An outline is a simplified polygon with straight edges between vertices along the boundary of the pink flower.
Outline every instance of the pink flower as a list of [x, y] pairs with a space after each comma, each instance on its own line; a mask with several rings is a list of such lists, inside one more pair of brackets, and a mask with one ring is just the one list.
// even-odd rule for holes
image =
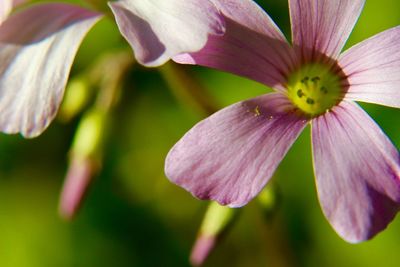
[[[340, 53], [363, 7], [365, 0], [289, 0], [293, 44], [289, 44], [281, 32], [265, 12], [251, 0], [210, 0], [223, 15], [225, 29], [224, 34], [209, 36], [206, 46], [198, 51], [184, 54], [168, 54], [176, 61], [183, 64], [197, 64], [222, 70], [253, 79], [275, 89], [275, 93], [267, 94], [229, 106], [197, 124], [174, 146], [167, 156], [165, 170], [169, 179], [202, 199], [211, 199], [232, 207], [243, 206], [256, 196], [269, 180], [283, 157], [306, 125], [311, 123], [314, 168], [319, 199], [323, 212], [333, 227], [341, 237], [350, 242], [359, 242], [370, 238], [385, 228], [398, 211], [400, 202], [400, 161], [399, 152], [376, 124], [353, 100], [368, 102], [400, 108], [400, 27], [393, 28], [377, 35], [351, 48], [342, 54]], [[147, 51], [146, 58], [152, 58], [151, 62], [159, 63], [157, 54], [145, 49], [149, 44], [145, 41], [158, 40], [162, 45], [166, 34], [181, 35], [176, 24], [160, 24], [149, 11], [140, 23], [127, 17], [121, 23], [135, 32], [125, 33], [126, 38], [132, 40], [131, 36], [141, 36], [144, 41], [135, 47], [138, 54]], [[176, 13], [177, 20], [182, 14]]]
[[[26, 137], [34, 137], [43, 132], [54, 118], [60, 105], [73, 61], [76, 53], [85, 35], [102, 16], [102, 14], [74, 5], [59, 3], [53, 3], [29, 5], [10, 15], [11, 9], [25, 0], [0, 0], [0, 131], [8, 133], [20, 133]], [[137, 43], [144, 42], [143, 38], [151, 42], [139, 52], [137, 56], [139, 61], [151, 63], [155, 54], [158, 59], [152, 64], [159, 64], [168, 60], [169, 55], [184, 52], [198, 51], [206, 44], [208, 33], [218, 34], [221, 19], [219, 13], [211, 3], [194, 0], [179, 1], [173, 0], [156, 1], [152, 0], [125, 0], [109, 3], [115, 14], [115, 18], [135, 49]], [[67, 218], [72, 218], [78, 208], [89, 183], [94, 168], [86, 158], [79, 162], [74, 160], [63, 190], [60, 207], [62, 215]], [[162, 31], [156, 33], [166, 45], [142, 34], [134, 35], [137, 29], [146, 31], [149, 27], [145, 21], [146, 17], [140, 16], [150, 10], [154, 16], [159, 18], [159, 26], [163, 24], [181, 24], [181, 33], [177, 39], [167, 31], [164, 36]], [[194, 18], [190, 15], [184, 16], [177, 22], [173, 15], [177, 12], [184, 14], [191, 14], [198, 12], [198, 16]], [[135, 21], [135, 25], [131, 28], [122, 21], [126, 19]], [[133, 16], [131, 9], [138, 14]], [[192, 30], [193, 24], [197, 27]]]
[[[26, 137], [34, 137], [43, 132], [54, 118], [62, 99], [69, 74], [76, 53], [84, 37], [94, 24], [101, 18], [102, 14], [74, 5], [59, 3], [51, 3], [30, 5], [9, 16], [11, 9], [24, 0], [1, 0], [0, 9], [0, 131], [8, 133], [20, 133]], [[163, 42], [174, 45], [164, 45], [153, 41], [137, 55], [139, 60], [151, 61], [148, 51], [160, 57], [156, 63], [161, 63], [167, 60], [167, 55], [183, 52], [197, 51], [205, 45], [209, 33], [217, 33], [219, 19], [217, 11], [209, 12], [211, 3], [202, 3], [196, 0], [179, 1], [175, 0], [165, 0], [161, 1], [149, 0], [121, 0], [109, 4], [115, 14], [117, 22], [129, 19], [136, 22], [135, 26], [130, 27], [121, 22], [120, 26], [123, 31], [130, 38], [130, 42], [134, 48], [136, 42], [142, 42], [143, 35], [135, 35], [136, 27], [146, 31], [146, 20], [140, 16], [141, 11], [152, 9], [151, 13], [160, 19], [159, 25], [174, 23], [175, 19], [169, 12], [177, 12], [185, 14], [200, 13], [196, 19], [189, 16], [180, 19], [181, 26], [181, 34], [179, 39], [180, 47], [175, 46], [178, 40], [166, 32]], [[197, 26], [195, 31], [190, 30], [193, 23]], [[132, 15], [131, 9], [139, 15]], [[167, 6], [175, 6], [169, 11]]]
[[14, 133], [21, 132], [24, 136], [31, 137], [38, 135], [46, 128], [54, 117], [61, 101], [70, 70], [74, 57], [83, 38], [88, 31], [100, 18], [100, 14], [72, 5], [53, 3], [51, 4], [34, 5], [9, 16], [0, 26], [0, 130], [7, 133]]

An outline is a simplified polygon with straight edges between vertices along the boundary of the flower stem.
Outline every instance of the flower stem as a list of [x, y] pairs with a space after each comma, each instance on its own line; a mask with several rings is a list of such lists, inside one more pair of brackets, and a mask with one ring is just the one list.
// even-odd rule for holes
[[209, 94], [204, 86], [203, 87], [188, 70], [188, 68], [177, 64], [172, 62], [166, 64], [159, 68], [160, 73], [166, 82], [169, 88], [178, 101], [184, 106], [191, 110], [194, 109], [198, 113], [205, 117], [215, 112], [219, 109], [219, 106], [213, 98]]

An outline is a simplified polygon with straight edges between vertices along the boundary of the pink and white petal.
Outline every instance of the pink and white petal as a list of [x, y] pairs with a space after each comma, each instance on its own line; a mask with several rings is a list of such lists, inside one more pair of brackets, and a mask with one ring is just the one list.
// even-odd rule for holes
[[12, 9], [14, 0], [2, 0], [0, 3], [0, 24], [7, 18]]
[[100, 17], [99, 14], [74, 5], [60, 4], [44, 4], [30, 7], [9, 17], [0, 27], [0, 130], [7, 133], [20, 133], [26, 137], [33, 137], [39, 135], [49, 124], [55, 116], [63, 96], [64, 90], [73, 60], [81, 41], [88, 31]]
[[19, 5], [27, 1], [25, 0], [1, 0], [0, 3], [0, 24], [7, 18], [9, 14], [15, 6]]
[[339, 58], [339, 63], [347, 77], [349, 85], [348, 91], [345, 97], [348, 99], [353, 100], [373, 103], [400, 108], [400, 26], [393, 28], [385, 31], [372, 37], [349, 49]]
[[270, 179], [273, 173], [284, 156], [305, 126], [308, 121], [297, 114], [286, 96], [277, 92], [234, 104], [216, 113], [194, 126], [171, 150], [166, 158], [165, 171], [167, 177], [174, 183], [184, 188], [200, 199], [210, 199], [232, 207], [239, 207], [244, 205], [257, 195]]
[[121, 0], [109, 4], [115, 16], [119, 28], [122, 34], [133, 48], [136, 57], [139, 62], [147, 66], [157, 66], [161, 65], [177, 54], [197, 51], [204, 47], [210, 34], [223, 34], [224, 30], [224, 22], [219, 12], [213, 3], [208, 0], [201, 1], [195, 0], [165, 0], [161, 1], [157, 0]]
[[337, 59], [355, 24], [362, 10], [365, 0], [289, 0], [289, 5], [292, 28], [292, 35], [293, 45], [299, 49], [303, 61], [317, 60], [320, 56]]
[[353, 243], [360, 242], [371, 238], [386, 227], [393, 218], [399, 209], [400, 199], [400, 157], [398, 151], [379, 127], [359, 106], [352, 102], [342, 101], [342, 103], [332, 111], [315, 119], [312, 123], [312, 137], [314, 166], [319, 199], [324, 213], [333, 227], [342, 238]]
[[269, 16], [257, 3], [252, 0], [211, 0], [222, 13], [225, 17], [235, 21], [237, 23], [254, 31], [280, 41], [285, 42], [287, 41], [283, 34], [278, 27]]
[[287, 74], [295, 67], [292, 50], [286, 40], [284, 36], [268, 15], [253, 1], [249, 0], [230, 0], [226, 1], [218, 0], [212, 0], [221, 11], [225, 18], [226, 26], [225, 34], [221, 36], [210, 36], [206, 46], [201, 50], [194, 53], [179, 55], [173, 58], [176, 62], [183, 64], [196, 64], [214, 68], [252, 79], [282, 91], [285, 90], [283, 84], [285, 83]]

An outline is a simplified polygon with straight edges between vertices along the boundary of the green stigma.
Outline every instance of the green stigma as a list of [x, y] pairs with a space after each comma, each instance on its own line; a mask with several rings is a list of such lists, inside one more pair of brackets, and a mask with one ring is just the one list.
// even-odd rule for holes
[[328, 111], [342, 100], [344, 93], [341, 76], [332, 71], [330, 67], [319, 63], [310, 63], [302, 67], [288, 76], [288, 82], [287, 86], [289, 99], [291, 100], [296, 107], [307, 115], [313, 117], [320, 115]]

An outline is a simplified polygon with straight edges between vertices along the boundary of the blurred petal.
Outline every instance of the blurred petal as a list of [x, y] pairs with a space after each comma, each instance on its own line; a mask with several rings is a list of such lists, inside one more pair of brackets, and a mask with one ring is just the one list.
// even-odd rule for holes
[[234, 207], [243, 206], [253, 198], [264, 186], [268, 182], [276, 168], [292, 144], [308, 122], [295, 113], [293, 107], [283, 94], [268, 94], [232, 105], [218, 112], [194, 126], [171, 150], [167, 156], [165, 170], [167, 177], [173, 182], [181, 186], [200, 199], [212, 199], [223, 205]]
[[180, 55], [173, 58], [176, 62], [184, 64], [195, 64], [215, 68], [249, 78], [260, 82], [274, 88], [284, 90], [282, 85], [285, 81], [286, 74], [290, 71], [290, 66], [294, 66], [291, 55], [291, 50], [284, 36], [268, 15], [253, 1], [249, 0], [212, 0], [225, 17], [226, 25], [226, 31], [224, 35], [218, 36], [210, 36], [206, 46], [201, 51], [189, 54]]
[[347, 75], [350, 86], [346, 95], [346, 99], [375, 103], [393, 107], [400, 107], [400, 27], [396, 27], [381, 33], [351, 48], [342, 55], [339, 62], [344, 72]]
[[301, 53], [303, 60], [308, 61], [316, 58], [320, 54], [336, 59], [348, 38], [362, 10], [365, 0], [289, 0], [290, 13], [292, 28], [292, 35], [293, 45], [301, 49]]
[[115, 16], [120, 31], [130, 44], [134, 50], [137, 60], [141, 63], [148, 66], [156, 66], [161, 65], [177, 54], [196, 51], [200, 50], [207, 42], [208, 35], [213, 34], [222, 34], [224, 31], [224, 22], [219, 12], [213, 4], [207, 0], [202, 1], [192, 0], [165, 0], [161, 1], [155, 0], [121, 0], [109, 4]]
[[26, 137], [33, 137], [41, 133], [49, 124], [54, 117], [61, 101], [71, 66], [75, 55], [83, 37], [92, 26], [99, 18], [98, 14], [73, 5], [61, 4], [45, 4], [35, 6], [17, 13], [5, 21], [0, 28], [0, 130], [10, 134], [19, 132]]
[[9, 14], [15, 6], [16, 6], [23, 3], [24, 2], [26, 2], [26, 0], [1, 0], [0, 3], [0, 24], [7, 18]]
[[1, 0], [0, 5], [0, 24], [7, 18], [12, 9], [14, 2], [13, 0]]
[[315, 119], [312, 124], [313, 150], [314, 163], [319, 199], [325, 215], [333, 227], [341, 237], [350, 242], [360, 242], [371, 238], [386, 227], [389, 222], [393, 219], [398, 210], [400, 201], [400, 157], [397, 150], [383, 132], [365, 112], [354, 103], [344, 101], [332, 111]]

